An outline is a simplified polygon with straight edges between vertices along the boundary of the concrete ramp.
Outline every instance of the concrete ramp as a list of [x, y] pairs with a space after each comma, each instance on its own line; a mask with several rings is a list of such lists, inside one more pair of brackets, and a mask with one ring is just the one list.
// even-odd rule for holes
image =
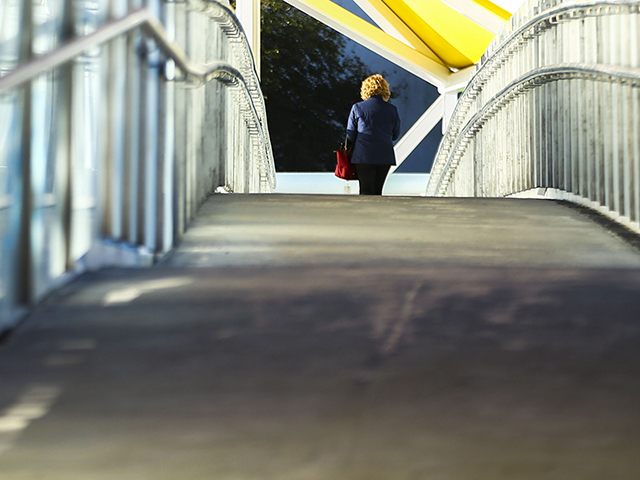
[[261, 195], [228, 196], [220, 195], [211, 198], [201, 209], [180, 247], [171, 254], [164, 264], [176, 266], [218, 267], [227, 266], [316, 266], [320, 265], [361, 266], [383, 265], [391, 268], [410, 265], [448, 265], [502, 267], [573, 267], [640, 268], [639, 252], [623, 241], [620, 232], [598, 227], [598, 218], [585, 209], [551, 201], [514, 199], [444, 198], [339, 196]]
[[609, 231], [581, 210], [546, 201], [454, 199], [219, 195], [209, 199], [180, 247], [158, 266], [147, 270], [107, 270], [82, 276], [37, 310], [0, 351], [0, 479], [247, 479], [380, 480], [387, 479], [491, 480], [512, 479], [631, 479], [640, 477], [640, 256], [621, 231]]

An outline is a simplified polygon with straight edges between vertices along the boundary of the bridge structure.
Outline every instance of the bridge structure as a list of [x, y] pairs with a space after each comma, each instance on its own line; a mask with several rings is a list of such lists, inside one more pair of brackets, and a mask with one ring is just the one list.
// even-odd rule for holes
[[259, 1], [237, 0], [236, 10], [226, 0], [83, 0], [39, 1], [2, 0], [0, 7], [0, 391], [0, 478], [374, 479], [635, 478], [639, 475], [640, 283], [640, 3], [633, 1], [527, 1], [515, 13], [487, 0], [356, 0], [376, 26], [326, 0], [285, 0], [439, 88], [441, 96], [395, 146], [400, 162], [443, 119], [444, 136], [422, 198], [273, 195], [276, 175], [259, 75]]

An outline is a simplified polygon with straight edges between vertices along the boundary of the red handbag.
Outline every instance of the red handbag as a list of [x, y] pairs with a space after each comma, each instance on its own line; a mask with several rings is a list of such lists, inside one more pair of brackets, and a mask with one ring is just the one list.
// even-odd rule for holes
[[357, 180], [357, 173], [356, 168], [351, 162], [349, 156], [345, 150], [339, 150], [336, 152], [337, 156], [337, 165], [335, 171], [335, 176], [342, 179], [349, 180]]

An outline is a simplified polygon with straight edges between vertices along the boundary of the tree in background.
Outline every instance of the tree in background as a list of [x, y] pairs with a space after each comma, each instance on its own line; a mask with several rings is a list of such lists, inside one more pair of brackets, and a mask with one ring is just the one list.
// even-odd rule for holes
[[352, 104], [360, 100], [359, 91], [361, 81], [370, 74], [358, 57], [346, 57], [345, 52], [345, 40], [340, 34], [280, 0], [262, 0], [262, 55], [261, 62], [262, 90], [265, 96], [269, 126], [277, 171], [329, 171], [335, 169], [335, 155], [333, 151], [338, 148], [346, 133], [346, 122]]

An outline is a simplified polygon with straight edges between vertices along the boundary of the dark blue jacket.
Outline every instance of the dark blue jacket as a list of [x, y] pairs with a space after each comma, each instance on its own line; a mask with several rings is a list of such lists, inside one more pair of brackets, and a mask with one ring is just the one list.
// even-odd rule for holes
[[351, 160], [352, 164], [363, 164], [396, 165], [393, 143], [398, 137], [400, 133], [400, 119], [395, 106], [383, 100], [381, 96], [375, 95], [365, 101], [357, 103], [352, 107], [347, 124], [347, 137], [349, 141], [355, 144]]

